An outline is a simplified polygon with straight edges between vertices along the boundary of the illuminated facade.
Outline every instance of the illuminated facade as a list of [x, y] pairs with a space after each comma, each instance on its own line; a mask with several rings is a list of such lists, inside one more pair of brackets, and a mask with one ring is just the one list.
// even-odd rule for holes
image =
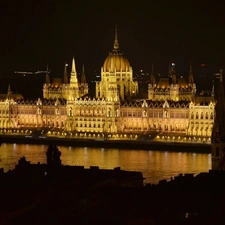
[[44, 85], [43, 86], [43, 98], [46, 99], [59, 99], [74, 100], [75, 98], [79, 98], [87, 94], [88, 94], [88, 84], [86, 81], [86, 77], [84, 71], [84, 67], [83, 65], [81, 80], [80, 82], [78, 81], [76, 68], [75, 61], [74, 57], [73, 56], [72, 63], [72, 67], [70, 75], [70, 80], [68, 80], [67, 68], [67, 64], [65, 64], [63, 83], [61, 78], [54, 78], [52, 84], [50, 81], [49, 75], [47, 71], [46, 77], [46, 81]]
[[123, 55], [120, 51], [119, 48], [119, 44], [117, 36], [117, 30], [116, 28], [113, 50], [106, 59], [101, 70], [101, 80], [102, 81], [96, 82], [96, 98], [108, 98], [109, 93], [107, 92], [111, 88], [116, 88], [118, 92], [119, 98], [123, 100], [126, 98], [127, 99], [131, 98], [132, 96], [136, 96], [138, 92], [138, 83], [133, 81], [133, 71], [128, 60]]
[[119, 44], [116, 30], [114, 43], [112, 51], [106, 59], [101, 70], [101, 81], [96, 82], [96, 94], [95, 98], [88, 97], [88, 86], [83, 69], [81, 81], [78, 81], [75, 62], [75, 59], [72, 60], [72, 67], [69, 81], [67, 73], [66, 64], [63, 79], [55, 78], [51, 84], [48, 72], [46, 75], [46, 81], [43, 87], [43, 99], [39, 99], [35, 101], [26, 101], [21, 98], [15, 98], [9, 94], [0, 100], [0, 129], [13, 128], [34, 128], [59, 129], [76, 133], [83, 132], [124, 134], [122, 133], [137, 134], [144, 134], [154, 132], [169, 134], [182, 134], [191, 137], [204, 137], [209, 139], [211, 137], [214, 120], [215, 110], [215, 103], [213, 90], [211, 96], [205, 97], [196, 97], [196, 90], [191, 67], [189, 75], [188, 82], [183, 78], [177, 78], [174, 64], [169, 70], [169, 76], [156, 82], [153, 68], [150, 78], [148, 89], [148, 99], [140, 99], [134, 98], [138, 93], [138, 83], [133, 80], [133, 70], [128, 61], [119, 50]]
[[153, 66], [150, 78], [150, 82], [148, 86], [148, 99], [155, 100], [164, 100], [183, 101], [191, 101], [195, 98], [196, 92], [196, 85], [194, 82], [193, 74], [192, 70], [192, 66], [190, 64], [190, 70], [188, 79], [188, 83], [183, 77], [177, 78], [175, 69], [175, 65], [173, 62], [172, 65], [169, 65], [169, 70], [168, 77], [160, 78], [159, 82], [156, 82]]

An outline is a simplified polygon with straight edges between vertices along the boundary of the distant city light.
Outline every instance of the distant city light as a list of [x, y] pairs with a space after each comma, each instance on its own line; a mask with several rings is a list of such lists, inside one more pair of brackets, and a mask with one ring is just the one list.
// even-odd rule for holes
[[175, 66], [175, 63], [172, 63], [172, 66]]
[[202, 62], [201, 67], [205, 67], [205, 64], [203, 63]]

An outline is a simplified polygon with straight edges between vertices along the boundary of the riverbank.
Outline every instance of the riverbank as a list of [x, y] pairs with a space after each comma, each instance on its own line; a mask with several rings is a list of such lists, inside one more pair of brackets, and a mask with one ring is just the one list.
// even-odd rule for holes
[[126, 140], [107, 140], [99, 139], [69, 138], [65, 137], [61, 138], [53, 137], [38, 137], [19, 135], [1, 135], [1, 143], [7, 143], [30, 144], [40, 144], [47, 145], [52, 144], [64, 146], [91, 147], [110, 148], [129, 149], [140, 150], [138, 149], [145, 150], [159, 150], [163, 151], [186, 152], [207, 153], [211, 153], [211, 144], [198, 143], [172, 142], [164, 141], [166, 142], [158, 141], [150, 141]]

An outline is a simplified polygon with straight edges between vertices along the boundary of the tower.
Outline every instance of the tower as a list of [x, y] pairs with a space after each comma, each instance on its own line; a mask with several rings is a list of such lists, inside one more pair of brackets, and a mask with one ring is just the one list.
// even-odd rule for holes
[[170, 98], [175, 101], [178, 101], [179, 99], [179, 87], [177, 83], [176, 74], [175, 67], [175, 63], [172, 63], [170, 68], [170, 72], [172, 79], [172, 83], [170, 89]]
[[81, 78], [81, 84], [85, 84], [86, 83], [86, 79], [84, 67], [84, 64], [83, 64]]
[[154, 97], [154, 91], [156, 84], [154, 70], [154, 66], [152, 63], [152, 68], [150, 78], [150, 82], [148, 86], [148, 99], [153, 99]]
[[43, 98], [49, 98], [49, 87], [51, 86], [49, 73], [48, 64], [47, 65], [46, 71], [45, 84], [43, 86]]
[[64, 77], [63, 82], [64, 84], [68, 84], [68, 80], [67, 67], [67, 63], [65, 63], [64, 72]]
[[224, 69], [220, 68], [220, 72], [219, 87], [217, 95], [217, 102], [216, 102], [214, 122], [212, 134], [212, 162], [212, 169], [223, 169], [224, 171], [225, 159], [225, 100], [224, 91], [223, 74], [223, 70]]
[[138, 83], [133, 81], [133, 71], [127, 58], [120, 52], [119, 45], [117, 30], [117, 27], [115, 27], [115, 35], [113, 45], [113, 49], [105, 60], [103, 65], [101, 69], [101, 81], [97, 82], [96, 83], [96, 98], [107, 98], [109, 93], [109, 88], [113, 85], [111, 84], [116, 85], [120, 99], [124, 100], [125, 98], [129, 98], [136, 95], [138, 91]]
[[79, 86], [77, 76], [75, 61], [75, 60], [74, 56], [72, 60], [72, 65], [70, 77], [69, 96], [68, 95], [69, 100], [74, 100], [75, 98], [79, 98]]
[[76, 88], [78, 83], [77, 76], [76, 67], [75, 62], [75, 58], [73, 57], [72, 61], [72, 65], [70, 77], [70, 87], [72, 88]]
[[173, 85], [177, 84], [176, 75], [175, 67], [175, 63], [172, 63], [171, 72], [172, 79], [172, 83]]
[[194, 82], [193, 73], [192, 68], [192, 64], [190, 64], [189, 74], [188, 79], [188, 84], [191, 86], [193, 86]]
[[88, 94], [88, 84], [86, 80], [85, 72], [84, 68], [84, 64], [83, 64], [81, 76], [81, 81], [79, 87], [80, 91], [79, 95], [81, 96], [85, 96], [84, 95]]

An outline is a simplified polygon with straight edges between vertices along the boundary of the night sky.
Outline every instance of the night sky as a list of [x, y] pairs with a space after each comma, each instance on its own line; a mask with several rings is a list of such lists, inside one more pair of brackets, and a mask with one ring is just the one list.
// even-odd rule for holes
[[8, 1], [8, 3], [0, 3], [0, 74], [9, 74], [16, 70], [23, 71], [31, 71], [44, 70], [48, 61], [52, 76], [62, 76], [65, 61], [71, 64], [72, 55], [75, 55], [78, 73], [84, 63], [88, 77], [92, 76], [95, 70], [99, 71], [105, 59], [113, 46], [115, 23], [118, 27], [118, 36], [121, 50], [129, 60], [131, 65], [135, 71], [141, 69], [150, 70], [153, 61], [158, 72], [167, 74], [169, 62], [176, 62], [178, 74], [188, 72], [190, 61], [196, 69], [204, 62], [210, 70], [216, 70], [221, 64], [225, 64], [225, 8], [222, 0], [212, 0], [154, 1], [125, 1], [54, 1], [62, 4], [42, 0], [36, 1], [23, 1]]

